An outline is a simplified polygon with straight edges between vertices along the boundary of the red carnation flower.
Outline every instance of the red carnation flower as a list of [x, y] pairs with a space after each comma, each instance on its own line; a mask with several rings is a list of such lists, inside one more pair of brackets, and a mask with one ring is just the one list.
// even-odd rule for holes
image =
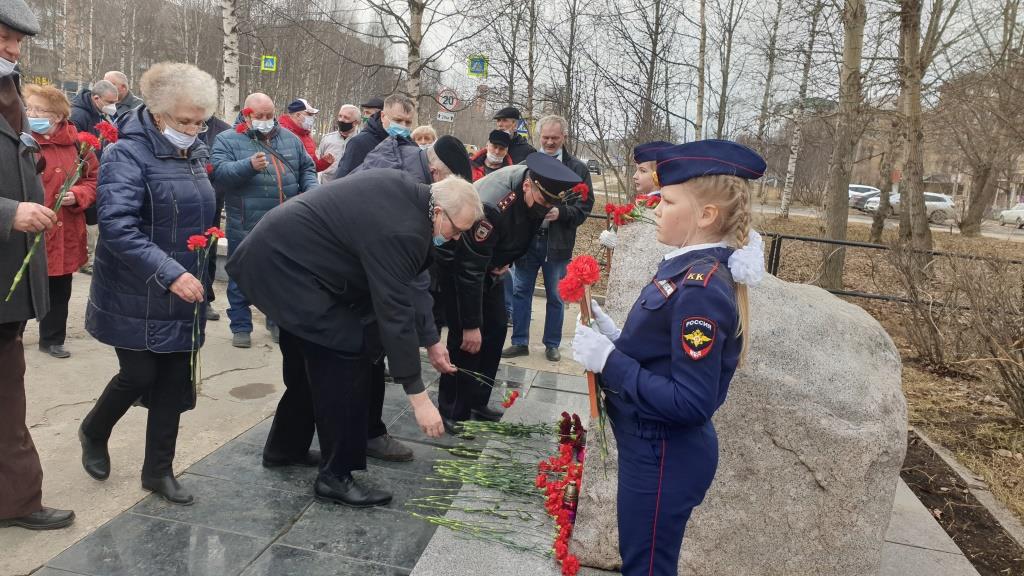
[[253, 111], [250, 107], [246, 107], [241, 110], [241, 114], [243, 117], [247, 117], [251, 115]]
[[544, 488], [547, 482], [547, 478], [546, 474], [542, 473], [538, 473], [535, 479], [535, 484], [537, 488]]
[[577, 276], [584, 285], [592, 285], [598, 281], [600, 277], [600, 267], [596, 260], [591, 256], [587, 255], [580, 255], [573, 259], [567, 266], [567, 275]]
[[572, 192], [579, 195], [582, 199], [584, 201], [588, 200], [589, 196], [589, 188], [586, 184], [581, 182], [572, 188]]
[[519, 393], [516, 389], [506, 396], [504, 400], [501, 405], [506, 409], [511, 407], [519, 396]]
[[213, 165], [208, 163], [206, 166], [206, 171], [208, 175], [211, 175], [213, 171]]
[[578, 302], [583, 299], [585, 292], [585, 286], [578, 276], [572, 275], [567, 275], [558, 283], [558, 290], [560, 296], [564, 302]]
[[556, 542], [554, 546], [554, 550], [556, 559], [560, 560], [564, 560], [568, 555], [568, 547], [565, 543], [561, 542]]
[[569, 554], [562, 562], [562, 576], [574, 576], [578, 573], [580, 566], [579, 561], [576, 556]]
[[244, 134], [248, 131], [248, 126], [243, 122], [238, 124], [235, 127], [235, 131], [240, 134]]
[[79, 132], [77, 136], [79, 143], [90, 148], [94, 150], [99, 150], [101, 146], [100, 140], [92, 134], [87, 132]]
[[218, 227], [214, 226], [206, 230], [205, 235], [207, 236], [211, 236], [215, 237], [219, 239], [223, 239], [225, 237], [225, 233]]
[[605, 206], [604, 211], [605, 209], [606, 214], [611, 215], [611, 214], [615, 213], [615, 205], [611, 203], [606, 203]]
[[100, 134], [100, 138], [108, 142], [113, 143], [117, 141], [119, 136], [117, 128], [108, 121], [104, 120], [97, 124], [95, 127]]
[[207, 247], [207, 237], [203, 235], [193, 235], [188, 238], [187, 246], [189, 251], [193, 251]]

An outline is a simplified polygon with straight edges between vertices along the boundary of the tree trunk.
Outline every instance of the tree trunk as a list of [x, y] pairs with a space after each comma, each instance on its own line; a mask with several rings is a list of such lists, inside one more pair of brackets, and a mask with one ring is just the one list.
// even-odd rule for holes
[[[417, 110], [413, 114], [417, 114], [420, 106], [421, 80], [423, 64], [421, 54], [421, 48], [423, 37], [423, 16], [426, 4], [424, 0], [408, 0], [408, 4], [410, 13], [406, 92], [411, 100], [416, 104]], [[418, 126], [418, 119], [414, 115], [413, 124]]]
[[791, 138], [785, 183], [781, 196], [781, 218], [788, 218], [793, 189], [798, 158], [802, 148], [802, 125], [805, 119], [805, 103], [813, 57], [814, 48], [818, 31], [817, 26], [821, 10], [821, 4], [819, 3], [812, 8], [810, 29], [807, 46], [804, 56], [804, 60], [800, 86], [798, 92], [797, 109], [794, 121], [794, 131]]
[[[900, 16], [903, 51], [903, 64], [901, 68], [905, 90], [903, 104], [907, 127], [907, 153], [904, 176], [905, 186], [901, 186], [900, 205], [901, 211], [907, 211], [910, 225], [912, 248], [917, 251], [928, 251], [932, 249], [932, 240], [924, 198], [923, 167], [923, 134], [921, 101], [923, 68], [920, 61], [922, 0], [901, 0], [901, 11]], [[930, 258], [925, 258], [921, 265]]]
[[658, 75], [659, 54], [661, 50], [662, 4], [661, 0], [654, 0], [653, 4], [654, 14], [653, 22], [648, 24], [648, 33], [650, 41], [650, 51], [646, 54], [647, 60], [644, 64], [643, 93], [640, 99], [640, 112], [635, 139], [638, 143], [653, 140], [654, 130], [654, 93]]
[[239, 47], [238, 24], [238, 0], [221, 0], [222, 24], [224, 36], [223, 45], [223, 79], [221, 89], [221, 102], [224, 120], [229, 123], [233, 122], [239, 110]]
[[896, 165], [897, 158], [900, 154], [900, 144], [903, 140], [902, 124], [900, 118], [900, 113], [898, 109], [891, 121], [887, 149], [880, 163], [879, 173], [882, 180], [882, 186], [880, 190], [878, 209], [873, 218], [869, 241], [876, 244], [881, 242], [884, 225], [890, 209], [890, 199], [892, 188], [892, 173]]
[[[842, 19], [844, 31], [843, 46], [843, 60], [841, 70], [839, 112], [835, 141], [830, 163], [825, 216], [825, 229], [826, 239], [845, 240], [847, 235], [848, 213], [848, 189], [853, 160], [854, 149], [857, 143], [862, 95], [861, 78], [861, 67], [866, 11], [865, 0], [845, 0]], [[845, 251], [842, 247], [824, 245], [821, 286], [830, 289], [841, 289], [843, 285], [843, 274]]]
[[981, 235], [981, 224], [987, 210], [993, 203], [997, 189], [993, 177], [994, 168], [991, 164], [972, 165], [972, 181], [970, 203], [959, 227], [962, 236], [977, 237]]
[[734, 34], [736, 25], [734, 21], [736, 9], [735, 6], [735, 0], [729, 0], [729, 4], [727, 18], [724, 28], [725, 40], [725, 52], [724, 59], [722, 63], [722, 82], [719, 97], [716, 132], [716, 138], [720, 139], [724, 137], [727, 114], [729, 81]]
[[[778, 31], [780, 25], [783, 0], [776, 0], [776, 9], [770, 30], [766, 53], [767, 67], [764, 91], [762, 97], [761, 107], [758, 122], [758, 129], [757, 136], [761, 154], [766, 156], [767, 150], [767, 130], [769, 115], [770, 96], [775, 72]], [[759, 178], [757, 196], [760, 201], [764, 202], [764, 191], [767, 178]]]
[[697, 72], [698, 80], [696, 106], [696, 115], [694, 124], [695, 132], [695, 140], [701, 140], [703, 136], [704, 102], [705, 94], [706, 54], [707, 33], [706, 12], [706, 4], [707, 0], [700, 0], [699, 9], [700, 33]]
[[124, 2], [121, 7], [121, 25], [120, 48], [119, 54], [120, 70], [127, 71], [128, 60], [129, 30], [129, 16], [132, 3], [128, 2]]
[[528, 129], [531, 137], [534, 135], [534, 102], [536, 71], [536, 49], [538, 20], [537, 7], [537, 0], [530, 0], [529, 5], [528, 42], [529, 40], [528, 53], [528, 66], [526, 116]]

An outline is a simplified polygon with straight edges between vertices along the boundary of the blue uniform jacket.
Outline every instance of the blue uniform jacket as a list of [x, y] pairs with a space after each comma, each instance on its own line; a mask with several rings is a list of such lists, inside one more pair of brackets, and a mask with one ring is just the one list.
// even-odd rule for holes
[[734, 286], [727, 264], [732, 248], [713, 247], [685, 253], [662, 262], [654, 278], [644, 289], [629, 314], [602, 373], [609, 414], [615, 425], [615, 431], [647, 438], [665, 438], [684, 430], [704, 427], [725, 400], [730, 382], [738, 364], [742, 341], [737, 332], [739, 325]]
[[[115, 347], [164, 353], [190, 351], [193, 347], [192, 335], [196, 316], [195, 307], [169, 292], [170, 285], [187, 270], [198, 278], [197, 253], [187, 249], [188, 236], [204, 233], [214, 222], [215, 195], [205, 169], [209, 150], [198, 140], [188, 149], [186, 158], [156, 129], [144, 104], [121, 120], [119, 141], [107, 147], [101, 162], [97, 202], [100, 235], [95, 254], [94, 270], [86, 316], [86, 329], [97, 340]], [[200, 313], [197, 346], [202, 344], [206, 316]]]

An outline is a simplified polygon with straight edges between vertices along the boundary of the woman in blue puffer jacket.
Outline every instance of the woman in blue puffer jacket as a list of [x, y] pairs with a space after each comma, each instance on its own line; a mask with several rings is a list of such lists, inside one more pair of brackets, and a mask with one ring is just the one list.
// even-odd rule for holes
[[[206, 172], [209, 150], [197, 138], [218, 103], [215, 79], [192, 65], [162, 62], [150, 68], [140, 80], [145, 104], [119, 120], [120, 140], [105, 149], [100, 166], [97, 200], [100, 235], [86, 316], [86, 328], [92, 336], [115, 349], [121, 369], [107, 385], [96, 404], [83, 421], [79, 433], [83, 451], [83, 467], [96, 479], [103, 480], [111, 473], [107, 442], [114, 425], [137, 400], [149, 407], [142, 486], [175, 504], [191, 504], [193, 496], [173, 477], [173, 463], [180, 413], [195, 406], [191, 367], [193, 351], [203, 344], [205, 321], [205, 306], [196, 318], [196, 305], [205, 299], [197, 253], [187, 250], [189, 236], [203, 233], [214, 224], [215, 194]], [[200, 324], [195, 342], [192, 335], [197, 320]]]

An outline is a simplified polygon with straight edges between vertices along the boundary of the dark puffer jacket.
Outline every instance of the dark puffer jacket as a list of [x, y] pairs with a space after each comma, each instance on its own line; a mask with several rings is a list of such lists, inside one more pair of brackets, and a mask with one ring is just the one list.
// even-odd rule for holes
[[338, 179], [348, 175], [365, 160], [366, 156], [382, 142], [390, 136], [384, 128], [380, 118], [380, 112], [377, 112], [366, 121], [361, 131], [347, 143], [344, 155], [339, 163], [335, 172], [334, 178]]
[[387, 168], [398, 169], [410, 174], [420, 182], [428, 184], [432, 182], [426, 152], [418, 147], [414, 142], [404, 138], [388, 137], [369, 153], [361, 164], [353, 169], [350, 174], [374, 168]]
[[[187, 270], [198, 278], [197, 253], [186, 249], [189, 236], [203, 233], [213, 224], [215, 201], [214, 191], [206, 172], [208, 149], [198, 140], [188, 149], [186, 158], [156, 129], [147, 107], [142, 105], [120, 121], [121, 134], [118, 142], [107, 147], [101, 162], [97, 200], [100, 236], [95, 255], [94, 270], [86, 316], [86, 328], [97, 340], [115, 347], [164, 353], [191, 351], [195, 305], [183, 301], [168, 290], [171, 284]], [[200, 314], [199, 346], [203, 340], [206, 316]]]

